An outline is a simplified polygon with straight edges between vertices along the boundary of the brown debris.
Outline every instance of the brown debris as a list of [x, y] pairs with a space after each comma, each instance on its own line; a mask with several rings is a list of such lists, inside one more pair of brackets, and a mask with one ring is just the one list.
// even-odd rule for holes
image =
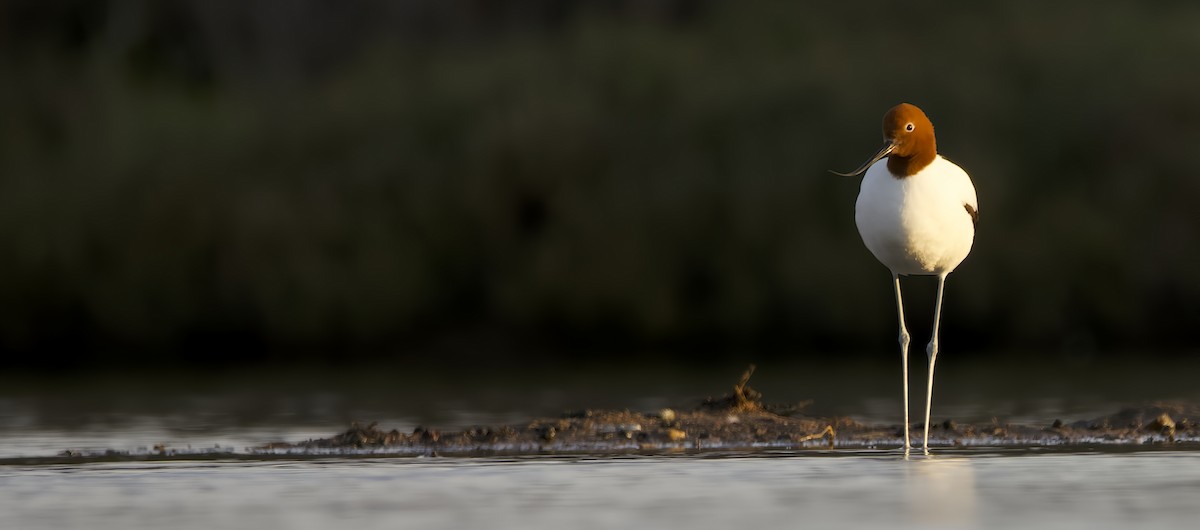
[[[806, 404], [791, 407], [786, 415], [775, 412], [785, 407], [763, 405], [762, 395], [747, 384], [755, 369], [752, 364], [741, 376], [732, 393], [717, 399], [708, 398], [692, 411], [670, 408], [644, 413], [627, 410], [583, 410], [565, 413], [561, 418], [538, 418], [523, 426], [478, 426], [458, 431], [441, 431], [418, 426], [411, 434], [380, 430], [374, 422], [364, 426], [355, 423], [346, 431], [329, 438], [296, 443], [274, 443], [262, 446], [261, 450], [278, 451], [321, 449], [375, 449], [403, 454], [521, 454], [555, 452], [593, 453], [728, 450], [819, 447], [814, 443], [823, 439], [827, 447], [870, 448], [894, 448], [902, 446], [902, 427], [894, 425], [867, 426], [847, 418], [815, 418], [794, 413]], [[994, 418], [984, 423], [964, 423], [947, 418], [931, 434], [931, 446], [1065, 445], [1107, 443], [1200, 443], [1200, 406], [1182, 403], [1154, 403], [1146, 406], [1126, 408], [1112, 415], [1071, 423], [1056, 420], [1049, 426], [1015, 425]]]
[[756, 365], [751, 364], [741, 377], [738, 383], [733, 386], [733, 393], [715, 400], [711, 398], [706, 399], [701, 407], [713, 410], [726, 410], [736, 412], [760, 412], [765, 409], [761, 401], [762, 394], [748, 386], [748, 381], [756, 369]]
[[768, 412], [783, 416], [789, 416], [798, 414], [806, 407], [811, 404], [811, 400], [793, 404], [767, 404], [762, 401], [763, 394], [748, 386], [748, 381], [756, 369], [756, 365], [750, 364], [747, 369], [741, 376], [738, 383], [733, 386], [733, 393], [716, 399], [709, 397], [701, 404], [701, 408], [713, 411], [748, 412]]

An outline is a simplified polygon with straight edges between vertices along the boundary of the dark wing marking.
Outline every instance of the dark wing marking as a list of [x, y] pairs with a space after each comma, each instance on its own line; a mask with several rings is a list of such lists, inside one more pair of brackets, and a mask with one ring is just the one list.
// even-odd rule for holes
[[964, 203], [965, 210], [970, 216], [972, 218], [973, 224], [977, 224], [978, 216], [978, 212], [975, 207], [967, 203]]

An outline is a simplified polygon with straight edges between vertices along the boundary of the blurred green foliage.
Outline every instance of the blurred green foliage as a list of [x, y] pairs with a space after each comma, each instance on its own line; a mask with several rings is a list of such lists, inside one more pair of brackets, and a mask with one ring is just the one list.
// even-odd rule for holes
[[[857, 182], [824, 171], [853, 168], [876, 149], [882, 112], [900, 100], [922, 105], [939, 129], [939, 149], [972, 173], [982, 210], [976, 248], [948, 283], [944, 350], [1195, 348], [1194, 329], [1200, 322], [1200, 174], [1194, 158], [1200, 135], [1200, 4], [1119, 2], [989, 3], [607, 1], [276, 1], [9, 2], [0, 7], [0, 348], [10, 360], [47, 352], [69, 361], [96, 355], [115, 361], [237, 350], [237, 355], [357, 355], [369, 350], [410, 357], [448, 341], [488, 350], [492, 341], [671, 350], [751, 348], [788, 353], [886, 348], [893, 344], [894, 308], [886, 270], [863, 248], [852, 222]], [[910, 318], [927, 323], [933, 284], [914, 279]]]

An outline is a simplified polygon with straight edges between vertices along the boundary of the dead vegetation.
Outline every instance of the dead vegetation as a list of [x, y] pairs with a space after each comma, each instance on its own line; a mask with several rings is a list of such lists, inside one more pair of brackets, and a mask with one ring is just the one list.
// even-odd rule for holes
[[[587, 409], [565, 413], [558, 418], [539, 418], [520, 426], [476, 426], [456, 431], [442, 431], [419, 426], [410, 433], [380, 429], [376, 423], [351, 425], [348, 430], [328, 438], [295, 443], [274, 443], [259, 448], [265, 450], [352, 450], [373, 449], [408, 454], [516, 454], [568, 452], [580, 453], [659, 452], [776, 448], [901, 447], [903, 430], [897, 425], [865, 425], [847, 418], [816, 418], [801, 413], [810, 402], [786, 405], [765, 404], [761, 393], [748, 385], [756, 367], [751, 364], [725, 396], [707, 399], [691, 410], [662, 409], [650, 412]], [[1200, 443], [1197, 421], [1200, 417], [1200, 406], [1176, 403], [1156, 403], [1142, 407], [1129, 408], [1108, 416], [1070, 423], [1057, 420], [1047, 426], [1010, 424], [996, 419], [982, 423], [961, 423], [949, 419], [931, 427], [931, 441], [934, 446], [991, 445], [1080, 445], [1110, 443]]]

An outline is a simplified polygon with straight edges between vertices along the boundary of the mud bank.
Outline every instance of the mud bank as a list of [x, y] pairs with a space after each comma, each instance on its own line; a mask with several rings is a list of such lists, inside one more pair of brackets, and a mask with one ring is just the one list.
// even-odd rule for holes
[[[474, 426], [460, 431], [421, 427], [405, 433], [375, 423], [354, 425], [329, 437], [302, 441], [281, 441], [240, 449], [216, 446], [204, 449], [180, 448], [162, 444], [130, 451], [120, 449], [63, 451], [53, 457], [25, 457], [2, 459], [0, 463], [217, 459], [257, 459], [341, 456], [510, 456], [556, 454], [610, 455], [623, 454], [730, 453], [769, 450], [830, 450], [897, 449], [903, 446], [902, 425], [868, 425], [843, 417], [817, 417], [804, 414], [806, 403], [775, 405], [764, 402], [762, 395], [747, 385], [754, 368], [749, 369], [727, 395], [691, 406], [647, 411], [587, 409], [567, 412], [557, 417], [536, 418], [519, 424]], [[964, 423], [948, 420], [930, 426], [931, 448], [986, 447], [1083, 449], [1100, 446], [1156, 447], [1200, 450], [1200, 404], [1188, 402], [1160, 402], [1127, 407], [1108, 415], [1084, 419], [1055, 420], [1046, 424], [1018, 424], [1002, 422]], [[923, 426], [915, 423], [911, 429], [913, 447], [919, 447]]]
[[[329, 438], [268, 444], [253, 450], [274, 453], [318, 453], [361, 452], [422, 455], [484, 455], [505, 454], [665, 452], [728, 451], [764, 449], [880, 449], [901, 447], [904, 435], [899, 425], [866, 425], [844, 418], [788, 417], [766, 411], [719, 411], [699, 410], [682, 412], [666, 409], [656, 414], [625, 411], [583, 411], [558, 418], [540, 418], [523, 425], [480, 426], [458, 431], [440, 431], [420, 427], [409, 433], [380, 429], [376, 424], [358, 425]], [[1108, 416], [1069, 423], [1057, 421], [1049, 425], [1023, 425], [1002, 423], [962, 424], [950, 421], [930, 426], [930, 447], [981, 446], [1081, 446], [1101, 444], [1169, 444], [1200, 447], [1197, 406], [1175, 403], [1128, 408]], [[921, 425], [912, 429], [914, 446], [920, 444]]]
[[[603, 410], [574, 411], [555, 418], [539, 418], [520, 425], [478, 426], [452, 432], [420, 427], [406, 433], [381, 428], [376, 424], [356, 425], [329, 438], [267, 444], [253, 451], [277, 454], [359, 452], [419, 455], [470, 455], [572, 453], [604, 454], [623, 453], [658, 453], [776, 449], [875, 449], [898, 448], [904, 443], [902, 425], [866, 425], [847, 418], [822, 418], [803, 415], [804, 404], [769, 405], [747, 383], [754, 370], [750, 368], [727, 396], [706, 401], [687, 410], [667, 409], [647, 412]], [[1200, 447], [1200, 406], [1189, 403], [1155, 403], [1130, 407], [1102, 417], [1067, 422], [1058, 420], [1046, 425], [1025, 425], [1005, 423], [960, 423], [950, 420], [930, 426], [930, 447], [981, 446], [1039, 446], [1056, 447], [1107, 444], [1165, 444]], [[913, 445], [919, 445], [923, 425], [912, 426]]]

